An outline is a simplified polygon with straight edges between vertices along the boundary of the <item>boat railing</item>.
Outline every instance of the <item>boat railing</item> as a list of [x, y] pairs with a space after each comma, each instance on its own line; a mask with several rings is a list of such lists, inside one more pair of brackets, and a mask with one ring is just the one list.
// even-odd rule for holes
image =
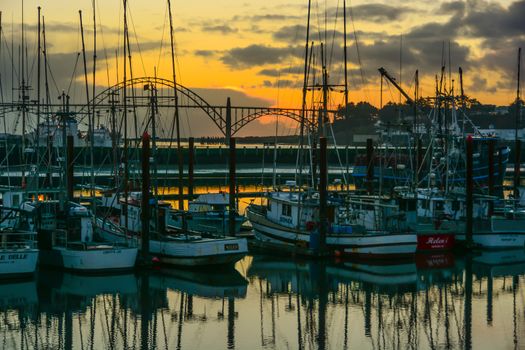
[[0, 232], [0, 250], [5, 250], [28, 249], [32, 249], [36, 248], [36, 233], [29, 231], [17, 231], [15, 232]]
[[61, 229], [57, 229], [53, 231], [52, 242], [53, 246], [56, 246], [67, 247], [68, 243], [68, 235], [67, 230]]

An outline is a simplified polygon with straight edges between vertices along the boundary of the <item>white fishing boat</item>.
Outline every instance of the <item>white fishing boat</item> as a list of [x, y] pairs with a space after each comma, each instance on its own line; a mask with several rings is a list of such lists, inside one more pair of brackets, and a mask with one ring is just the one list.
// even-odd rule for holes
[[[261, 241], [279, 245], [296, 246], [303, 248], [315, 250], [319, 245], [319, 200], [315, 195], [310, 196], [306, 193], [301, 193], [302, 198], [299, 204], [299, 193], [291, 190], [287, 192], [279, 192], [267, 193], [267, 206], [251, 204], [247, 209], [247, 215], [254, 229], [256, 239]], [[329, 252], [337, 255], [344, 254], [358, 257], [385, 258], [415, 254], [417, 245], [417, 235], [413, 232], [395, 232], [384, 230], [369, 230], [362, 224], [349, 224], [347, 211], [343, 212], [340, 203], [328, 202], [328, 224], [326, 238], [326, 246]]]
[[[157, 214], [155, 220], [151, 220], [150, 227], [149, 252], [163, 263], [172, 265], [185, 266], [224, 265], [233, 264], [245, 256], [248, 252], [247, 239], [224, 236], [205, 236], [198, 234], [166, 230], [166, 221], [171, 209], [166, 203], [159, 203], [152, 199], [151, 207]], [[142, 226], [140, 200], [141, 202], [141, 192], [132, 192], [126, 203], [124, 199], [120, 199], [120, 206], [127, 209], [127, 213], [122, 211], [120, 217], [120, 224], [128, 234], [115, 232], [108, 230], [100, 230], [104, 238], [116, 242], [121, 242], [133, 236], [140, 241]]]
[[36, 202], [25, 202], [22, 207], [30, 217], [28, 225], [38, 232], [38, 242], [40, 250], [39, 264], [82, 272], [102, 273], [107, 272], [133, 269], [135, 265], [138, 249], [131, 245], [122, 243], [118, 244], [95, 238], [93, 223], [93, 217], [87, 208], [79, 204], [69, 202], [66, 208], [61, 210], [59, 201], [48, 200]]
[[0, 279], [13, 277], [14, 278], [35, 274], [37, 263], [39, 252], [36, 246], [35, 236], [34, 232], [5, 228], [0, 231]]
[[[509, 249], [525, 247], [525, 214], [514, 210], [512, 206], [499, 205], [504, 201], [495, 201], [495, 197], [476, 195], [473, 201], [473, 222], [472, 243], [476, 246], [486, 249]], [[420, 201], [424, 205], [418, 207], [417, 215], [420, 222], [427, 223], [429, 227], [434, 226], [433, 232], [446, 234], [455, 236], [455, 240], [464, 243], [466, 239], [466, 205], [464, 193], [450, 193], [446, 195], [438, 191], [428, 192], [419, 195]], [[489, 209], [491, 203], [494, 209], [491, 213]]]
[[[224, 235], [229, 233], [229, 194], [221, 192], [222, 193], [215, 193], [201, 194], [194, 200], [188, 203], [187, 219], [186, 221], [187, 229], [194, 232], [198, 232]], [[183, 223], [180, 211], [171, 210], [168, 216], [167, 224], [169, 228], [178, 229], [182, 229]], [[235, 210], [235, 233], [238, 234], [241, 229], [241, 225], [246, 221], [245, 217], [240, 215]]]

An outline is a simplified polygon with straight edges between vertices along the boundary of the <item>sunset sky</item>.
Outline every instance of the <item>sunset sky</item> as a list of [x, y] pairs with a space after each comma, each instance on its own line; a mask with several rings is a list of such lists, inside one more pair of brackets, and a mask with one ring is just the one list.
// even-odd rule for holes
[[[509, 104], [515, 97], [515, 82], [518, 46], [525, 46], [525, 1], [408, 1], [392, 0], [388, 1], [347, 1], [347, 28], [350, 99], [379, 105], [379, 75], [376, 68], [383, 66], [399, 80], [401, 50], [402, 62], [402, 86], [412, 92], [414, 73], [419, 68], [423, 95], [433, 94], [435, 77], [440, 71], [442, 56], [446, 60], [448, 73], [449, 41], [452, 77], [457, 91], [457, 70], [460, 65], [465, 73], [465, 92], [486, 103]], [[233, 105], [300, 107], [307, 7], [307, 1], [281, 0], [251, 1], [244, 0], [198, 1], [173, 0], [172, 4], [177, 54], [178, 82], [197, 91], [213, 104], [224, 104], [227, 96], [231, 96]], [[78, 99], [83, 97], [83, 69], [80, 61], [75, 69], [77, 54], [81, 49], [78, 9], [83, 11], [89, 67], [92, 67], [92, 0], [25, 0], [25, 19], [31, 80], [37, 75], [34, 63], [36, 35], [37, 6], [42, 6], [42, 14], [45, 18], [49, 60], [56, 87], [51, 88], [56, 96], [73, 82], [70, 94]], [[129, 0], [128, 20], [132, 47], [134, 76], [152, 76], [156, 67], [158, 76], [171, 79], [171, 71], [167, 3], [163, 1]], [[123, 1], [111, 0], [97, 1], [97, 85], [102, 87], [117, 83], [116, 55], [121, 55]], [[342, 0], [312, 1], [311, 39], [318, 48], [321, 41], [325, 42], [331, 84], [343, 83], [342, 54]], [[20, 40], [21, 0], [3, 0], [1, 4], [3, 33], [0, 70], [5, 100], [11, 98], [11, 41], [14, 41], [15, 63]], [[241, 134], [272, 134], [274, 118], [266, 118], [248, 127]], [[393, 88], [385, 87], [383, 99], [397, 101], [398, 95]], [[196, 128], [197, 124], [192, 121], [192, 135], [211, 134], [209, 127]], [[330, 99], [332, 107], [343, 103], [343, 95], [335, 91]], [[122, 80], [122, 58], [119, 58], [118, 80]], [[317, 50], [315, 60], [321, 60]]]

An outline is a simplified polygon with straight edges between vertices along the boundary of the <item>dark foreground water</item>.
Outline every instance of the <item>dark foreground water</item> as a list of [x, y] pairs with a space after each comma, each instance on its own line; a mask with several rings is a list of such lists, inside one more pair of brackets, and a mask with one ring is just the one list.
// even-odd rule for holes
[[185, 271], [173, 269], [108, 276], [82, 276], [52, 271], [40, 271], [34, 280], [0, 283], [0, 349], [307, 349], [445, 349], [449, 348], [500, 349], [525, 348], [525, 252], [520, 250], [500, 253], [486, 253], [470, 258], [449, 255], [417, 257], [416, 261], [397, 262], [382, 266], [351, 263], [298, 262], [288, 259], [266, 256], [249, 256], [237, 264], [235, 269], [223, 271]]

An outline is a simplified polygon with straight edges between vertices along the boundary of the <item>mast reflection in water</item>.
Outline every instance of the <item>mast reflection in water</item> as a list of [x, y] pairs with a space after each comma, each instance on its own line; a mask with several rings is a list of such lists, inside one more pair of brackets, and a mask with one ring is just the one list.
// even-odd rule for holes
[[[0, 284], [0, 348], [5, 349], [344, 349], [356, 348], [363, 349], [515, 349], [525, 346], [521, 338], [524, 328], [525, 297], [523, 293], [525, 269], [525, 251], [513, 251], [483, 253], [473, 257], [450, 256], [446, 257], [425, 256], [416, 260], [383, 265], [368, 265], [349, 262], [325, 263], [310, 261], [295, 261], [268, 256], [250, 256], [238, 263], [235, 269], [215, 271], [163, 269], [153, 272], [107, 276], [86, 276], [41, 270], [33, 281], [5, 281]], [[437, 267], [436, 261], [446, 262]]]

